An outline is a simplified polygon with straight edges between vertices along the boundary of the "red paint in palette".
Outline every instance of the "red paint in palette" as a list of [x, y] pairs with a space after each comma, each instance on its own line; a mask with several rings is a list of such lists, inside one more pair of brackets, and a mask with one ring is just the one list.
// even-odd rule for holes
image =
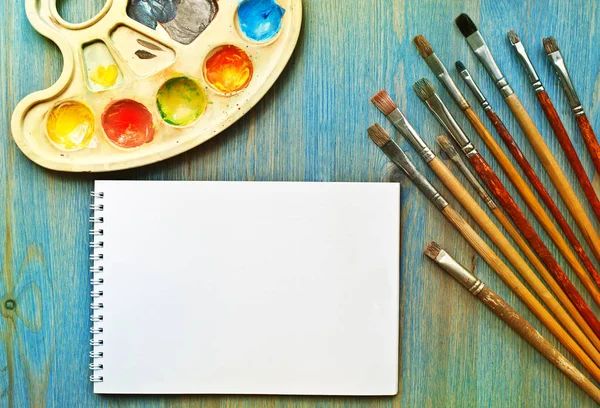
[[111, 142], [117, 146], [123, 148], [131, 148], [138, 147], [153, 140], [154, 134], [153, 120], [152, 115], [144, 105], [131, 99], [123, 99], [114, 102], [107, 107], [102, 115], [101, 120], [102, 126], [106, 135]]

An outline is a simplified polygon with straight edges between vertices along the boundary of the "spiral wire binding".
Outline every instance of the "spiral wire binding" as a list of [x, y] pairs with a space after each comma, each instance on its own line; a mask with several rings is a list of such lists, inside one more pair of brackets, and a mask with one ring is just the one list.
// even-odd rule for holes
[[103, 291], [98, 288], [104, 283], [104, 279], [98, 275], [102, 273], [104, 269], [101, 264], [104, 258], [101, 251], [104, 246], [102, 239], [105, 231], [98, 226], [104, 222], [104, 217], [97, 215], [104, 210], [104, 206], [101, 202], [104, 197], [104, 192], [92, 192], [91, 195], [93, 202], [90, 206], [91, 215], [89, 221], [92, 227], [89, 232], [90, 238], [89, 249], [90, 247], [90, 265], [89, 270], [91, 275], [90, 282], [92, 289], [90, 293], [92, 300], [90, 307], [92, 311], [90, 318], [91, 323], [90, 332], [91, 336], [90, 343], [92, 349], [89, 353], [90, 360], [89, 369], [93, 372], [88, 379], [92, 382], [103, 382], [103, 376], [97, 373], [103, 369], [103, 365], [101, 361], [103, 357], [103, 352], [97, 349], [103, 345], [102, 333], [103, 335], [103, 327], [97, 325], [105, 319], [102, 313], [103, 305], [101, 301], [103, 296]]

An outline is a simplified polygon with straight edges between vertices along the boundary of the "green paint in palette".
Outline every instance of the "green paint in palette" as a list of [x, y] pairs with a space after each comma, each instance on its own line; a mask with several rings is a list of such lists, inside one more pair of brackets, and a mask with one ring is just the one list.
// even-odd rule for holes
[[159, 90], [157, 96], [157, 108], [163, 120], [170, 125], [179, 126], [186, 126], [192, 123], [199, 118], [206, 108], [207, 100], [205, 92], [197, 81], [189, 77], [183, 76], [170, 79], [163, 84]]

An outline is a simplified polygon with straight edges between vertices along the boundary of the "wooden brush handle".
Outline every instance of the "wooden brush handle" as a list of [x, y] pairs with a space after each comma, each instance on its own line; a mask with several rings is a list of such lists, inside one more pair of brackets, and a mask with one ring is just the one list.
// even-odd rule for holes
[[535, 93], [546, 117], [570, 163], [577, 178], [598, 220], [600, 220], [600, 202], [592, 186], [592, 184], [581, 162], [566, 130], [546, 90]]
[[[580, 279], [589, 279], [586, 272], [571, 249], [546, 212], [530, 188], [509, 159], [475, 113], [472, 108], [468, 108], [464, 112], [466, 116], [498, 162], [501, 167], [506, 174], [513, 185], [528, 207], [555, 244], [570, 266], [577, 274]], [[586, 241], [592, 246], [593, 242], [593, 235], [587, 234], [583, 230]], [[595, 229], [591, 233], [595, 234]]]
[[598, 234], [586, 214], [584, 209], [565, 176], [532, 120], [524, 108], [516, 95], [514, 93], [505, 99], [505, 100], [520, 126], [549, 175], [555, 186], [592, 249], [596, 258], [600, 261], [600, 238]]
[[549, 342], [514, 309], [502, 298], [496, 293], [486, 286], [482, 290], [474, 296], [478, 298], [496, 315], [515, 331], [524, 339], [536, 349], [548, 360], [599, 404], [600, 404], [600, 390], [587, 378], [563, 355]]
[[595, 167], [597, 172], [600, 173], [600, 145], [591, 125], [586, 115], [584, 114], [575, 118], [587, 148]]
[[[600, 336], [600, 322], [596, 317], [550, 252], [533, 227], [526, 218], [508, 192], [495, 173], [479, 153], [474, 154], [468, 158], [484, 183], [492, 193], [508, 215], [519, 229], [546, 267], [553, 275], [555, 279], [596, 334]], [[597, 290], [592, 283], [593, 289]]]
[[575, 235], [573, 231], [535, 172], [512, 136], [498, 116], [492, 109], [485, 112], [515, 160], [523, 171], [557, 222], [575, 251], [583, 263], [596, 285], [600, 287], [600, 275]]
[[444, 215], [456, 228], [482, 258], [501, 278], [509, 287], [523, 302], [541, 322], [574, 357], [579, 361], [595, 380], [600, 382], [600, 370], [598, 367], [583, 350], [565, 331], [562, 327], [542, 305], [532, 293], [527, 289], [507, 266], [492, 250], [485, 242], [455, 210], [449, 205], [441, 211]]
[[563, 309], [552, 294], [540, 280], [534, 272], [479, 205], [444, 163], [437, 157], [429, 162], [429, 166], [448, 189], [507, 259], [549, 309], [600, 367], [600, 338], [595, 333], [561, 288], [499, 208], [497, 208], [492, 212], [524, 253], [568, 312]]

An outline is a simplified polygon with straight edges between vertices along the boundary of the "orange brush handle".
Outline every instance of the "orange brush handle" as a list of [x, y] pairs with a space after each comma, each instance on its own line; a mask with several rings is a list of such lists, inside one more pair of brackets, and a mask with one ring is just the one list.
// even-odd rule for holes
[[600, 287], [600, 275], [591, 261], [569, 225], [556, 204], [544, 186], [510, 133], [498, 116], [492, 109], [485, 112], [515, 160], [519, 165], [557, 222], [567, 238], [582, 261], [586, 269], [598, 287]]
[[581, 133], [587, 148], [595, 167], [597, 172], [600, 173], [600, 144], [586, 115], [584, 114], [576, 117], [576, 121]]
[[600, 322], [596, 317], [550, 252], [533, 227], [519, 208], [497, 176], [479, 152], [475, 154], [469, 157], [469, 159], [475, 170], [480, 176], [483, 182], [494, 195], [500, 204], [526, 239], [542, 261], [546, 267], [553, 275], [555, 279], [596, 334], [600, 335]]
[[581, 162], [566, 130], [546, 90], [536, 93], [536, 96], [541, 106], [543, 111], [571, 165], [582, 188], [597, 218], [600, 220], [600, 202], [592, 186], [592, 184]]

